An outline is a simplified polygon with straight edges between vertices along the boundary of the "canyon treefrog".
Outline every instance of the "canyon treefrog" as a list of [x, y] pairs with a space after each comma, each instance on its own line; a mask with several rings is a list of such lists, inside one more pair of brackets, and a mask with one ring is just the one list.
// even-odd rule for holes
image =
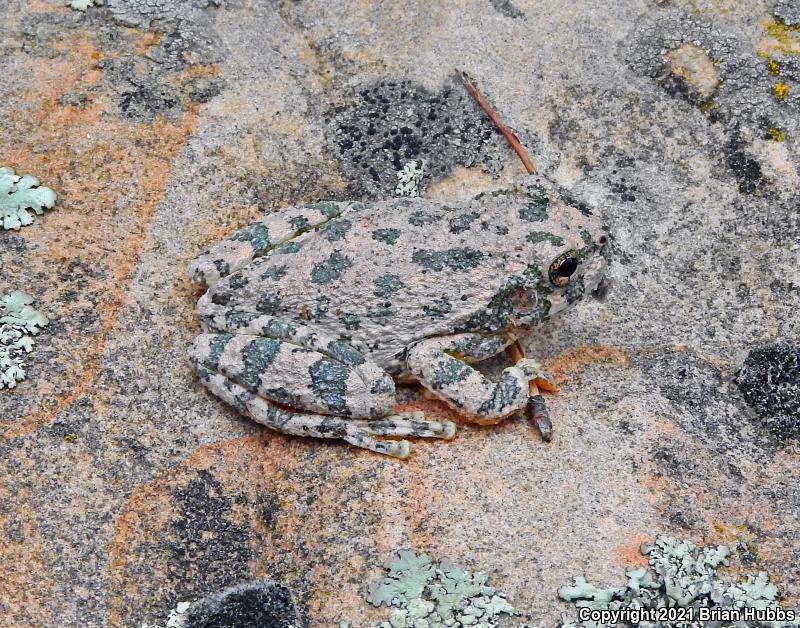
[[467, 202], [442, 203], [419, 199], [396, 199], [366, 204], [355, 202], [322, 202], [282, 209], [248, 225], [189, 264], [192, 279], [210, 286], [197, 304], [204, 331], [189, 348], [190, 361], [207, 389], [256, 421], [287, 434], [343, 439], [360, 447], [401, 458], [409, 455], [408, 441], [376, 438], [406, 436], [452, 438], [456, 427], [449, 421], [429, 421], [419, 412], [393, 414], [396, 381], [415, 380], [473, 422], [493, 424], [526, 406], [529, 380], [541, 374], [533, 360], [523, 360], [505, 370], [495, 383], [469, 365], [499, 353], [525, 331], [573, 304], [599, 285], [605, 264], [607, 237], [597, 217], [583, 206], [572, 206], [547, 179], [534, 175], [523, 178], [513, 189], [484, 193]]

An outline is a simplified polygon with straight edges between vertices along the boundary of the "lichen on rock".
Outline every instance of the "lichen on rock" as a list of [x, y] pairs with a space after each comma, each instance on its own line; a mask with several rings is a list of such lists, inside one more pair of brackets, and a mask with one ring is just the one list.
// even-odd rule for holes
[[33, 222], [33, 218], [29, 210], [38, 215], [42, 215], [45, 208], [52, 208], [56, 200], [56, 193], [48, 187], [41, 186], [38, 179], [29, 175], [17, 176], [12, 168], [0, 168], [0, 225], [4, 229], [18, 229]]
[[373, 628], [442, 628], [452, 626], [472, 626], [476, 628], [495, 628], [501, 616], [509, 616], [519, 614], [507, 601], [504, 596], [488, 585], [488, 575], [482, 572], [471, 573], [447, 561], [434, 564], [429, 556], [402, 549], [385, 564], [386, 576], [369, 587], [368, 601], [375, 606], [385, 605], [392, 608], [389, 620], [378, 624]]
[[31, 352], [34, 344], [31, 336], [38, 334], [41, 328], [48, 324], [48, 319], [42, 314], [30, 306], [33, 301], [32, 297], [20, 291], [16, 291], [9, 294], [0, 296], [0, 389], [7, 388], [14, 388], [18, 382], [24, 380], [26, 375], [25, 366], [25, 355]]
[[780, 341], [756, 347], [750, 351], [736, 377], [736, 382], [745, 399], [761, 418], [768, 432], [781, 441], [800, 438], [800, 346], [790, 341]]
[[[558, 594], [563, 600], [575, 602], [576, 607], [597, 610], [627, 610], [675, 608], [688, 609], [710, 608], [735, 610], [747, 607], [761, 610], [778, 608], [778, 589], [764, 572], [745, 576], [744, 580], [737, 581], [732, 577], [717, 573], [720, 566], [727, 565], [736, 548], [724, 545], [699, 547], [689, 541], [659, 535], [652, 544], [643, 544], [640, 551], [648, 557], [649, 568], [630, 568], [626, 570], [627, 583], [619, 587], [604, 589], [595, 587], [579, 576], [574, 578], [574, 585], [560, 588]], [[695, 620], [688, 622], [654, 623], [642, 620], [636, 624], [639, 628], [650, 628], [665, 625], [687, 628], [699, 628], [709, 623]], [[592, 628], [597, 625], [589, 621], [583, 623], [565, 615], [561, 622], [561, 628]], [[776, 628], [790, 625], [779, 622], [747, 624], [754, 628], [761, 625]], [[718, 626], [739, 626], [744, 624], [721, 622]], [[624, 622], [616, 625], [631, 626], [635, 624]]]

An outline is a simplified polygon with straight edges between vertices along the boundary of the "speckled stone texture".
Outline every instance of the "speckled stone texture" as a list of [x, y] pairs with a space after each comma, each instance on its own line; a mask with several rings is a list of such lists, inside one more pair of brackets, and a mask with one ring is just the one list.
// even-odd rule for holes
[[[661, 532], [703, 544], [745, 541], [756, 565], [782, 585], [787, 607], [800, 604], [800, 495], [796, 439], [775, 438], [773, 421], [749, 397], [741, 373], [770, 373], [762, 347], [800, 342], [800, 220], [799, 216], [800, 50], [796, 3], [779, 0], [624, 0], [607, 4], [532, 0], [377, 3], [365, 0], [132, 0], [73, 12], [59, 0], [6, 0], [0, 30], [0, 165], [34, 175], [60, 195], [56, 207], [20, 231], [0, 231], [0, 293], [24, 289], [52, 322], [38, 337], [27, 381], [0, 393], [0, 624], [11, 627], [120, 626], [163, 621], [179, 601], [193, 601], [256, 578], [289, 586], [307, 626], [361, 625], [386, 616], [364, 602], [365, 590], [393, 549], [405, 547], [491, 574], [492, 583], [535, 624], [551, 627], [567, 609], [555, 592], [580, 573], [598, 585], [616, 583], [623, 567], [641, 563], [639, 544]], [[402, 463], [337, 443], [282, 437], [239, 416], [200, 387], [184, 356], [199, 327], [185, 264], [204, 249], [267, 211], [320, 199], [365, 200], [391, 188], [396, 160], [391, 126], [421, 116], [427, 135], [399, 143], [399, 160], [412, 145], [429, 160], [426, 196], [441, 200], [506, 186], [523, 168], [453, 81], [454, 67], [468, 72], [528, 149], [541, 172], [602, 212], [614, 235], [609, 293], [531, 332], [524, 347], [552, 370], [562, 390], [548, 401], [556, 433], [547, 445], [523, 419], [485, 429], [461, 424], [454, 442], [415, 442], [411, 460]], [[345, 123], [366, 131], [364, 91], [382, 83], [412, 86], [428, 103], [403, 109], [389, 90], [372, 127], [385, 140], [343, 150], [336, 131]], [[457, 421], [455, 413], [408, 388], [401, 405]], [[450, 89], [449, 105], [431, 102]], [[750, 388], [776, 393], [759, 379]], [[379, 167], [379, 187], [368, 168]]]

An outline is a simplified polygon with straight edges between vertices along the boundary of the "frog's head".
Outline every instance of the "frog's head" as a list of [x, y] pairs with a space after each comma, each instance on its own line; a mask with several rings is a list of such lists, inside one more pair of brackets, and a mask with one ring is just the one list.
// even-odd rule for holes
[[609, 245], [608, 230], [588, 207], [569, 198], [551, 186], [545, 187], [541, 178], [532, 176], [524, 193], [542, 211], [536, 216], [535, 229], [529, 233], [523, 246], [528, 260], [523, 290], [517, 290], [512, 298], [513, 320], [517, 327], [531, 327], [539, 322], [571, 307], [590, 293], [600, 294], [604, 289], [604, 275], [608, 259]]

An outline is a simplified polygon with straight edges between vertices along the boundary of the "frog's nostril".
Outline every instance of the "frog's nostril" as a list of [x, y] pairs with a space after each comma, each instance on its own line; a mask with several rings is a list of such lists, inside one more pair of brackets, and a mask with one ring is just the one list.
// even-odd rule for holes
[[604, 245], [607, 244], [608, 240], [607, 236], [605, 235], [600, 235], [597, 241], [600, 245]]

